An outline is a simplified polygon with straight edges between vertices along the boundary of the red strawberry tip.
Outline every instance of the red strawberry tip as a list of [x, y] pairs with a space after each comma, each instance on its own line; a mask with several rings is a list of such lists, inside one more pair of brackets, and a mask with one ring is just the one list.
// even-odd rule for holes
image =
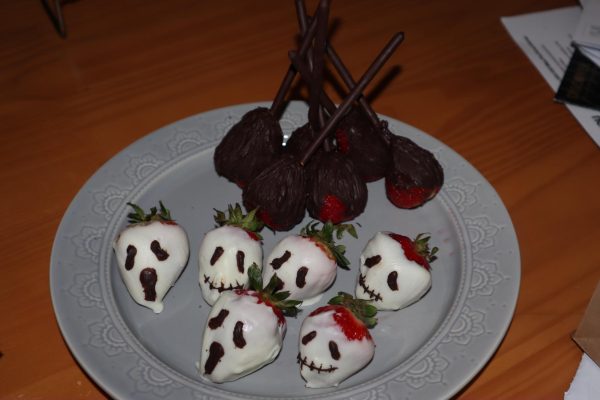
[[407, 258], [412, 261], [416, 262], [428, 270], [430, 270], [430, 263], [437, 259], [436, 255], [439, 249], [437, 247], [429, 248], [429, 241], [431, 237], [424, 233], [418, 234], [414, 240], [402, 235], [394, 233], [390, 233], [389, 236], [398, 242], [402, 247]]
[[321, 207], [319, 211], [319, 220], [325, 222], [330, 221], [334, 224], [338, 224], [346, 219], [346, 212], [347, 208], [340, 198], [332, 194], [328, 194], [322, 199], [322, 203]]
[[[341, 307], [346, 310], [368, 335], [368, 328], [374, 327], [377, 323], [377, 318], [375, 317], [377, 313], [377, 308], [371, 304], [371, 301], [355, 298], [350, 294], [343, 292], [338, 292], [338, 294], [329, 300], [328, 304]], [[348, 334], [346, 334], [347, 338]]]
[[350, 148], [349, 140], [347, 132], [341, 129], [337, 129], [335, 134], [337, 146], [338, 150], [342, 153], [345, 154], [349, 152]]
[[430, 200], [439, 192], [440, 188], [438, 187], [434, 188], [410, 187], [403, 188], [393, 184], [388, 178], [385, 181], [386, 194], [391, 203], [395, 205], [397, 208], [410, 209], [418, 207]]

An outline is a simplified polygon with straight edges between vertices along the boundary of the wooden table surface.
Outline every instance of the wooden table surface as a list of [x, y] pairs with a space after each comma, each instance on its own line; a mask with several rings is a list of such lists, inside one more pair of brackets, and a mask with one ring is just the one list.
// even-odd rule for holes
[[[64, 41], [54, 31], [38, 0], [1, 1], [0, 6], [0, 119], [1, 123], [0, 168], [5, 215], [1, 230], [3, 254], [0, 293], [0, 397], [17, 399], [54, 398], [102, 398], [107, 396], [77, 364], [63, 340], [54, 316], [49, 289], [49, 262], [54, 235], [67, 206], [88, 178], [120, 150], [157, 128], [190, 115], [233, 104], [272, 100], [287, 64], [287, 51], [295, 46], [296, 20], [292, 0], [202, 2], [193, 0], [89, 0], [69, 2], [63, 6], [69, 37]], [[600, 151], [566, 108], [553, 102], [553, 92], [505, 31], [499, 17], [574, 5], [576, 1], [562, 0], [480, 2], [464, 0], [446, 1], [348, 0], [332, 2], [332, 14], [340, 20], [331, 40], [354, 75], [359, 77], [394, 31], [405, 31], [406, 39], [382, 73], [397, 64], [402, 71], [376, 92], [372, 104], [375, 110], [420, 128], [460, 153], [492, 183], [508, 208], [520, 242], [522, 269], [521, 289], [512, 326], [491, 361], [456, 398], [465, 399], [559, 399], [568, 387], [582, 354], [570, 338], [600, 277], [600, 254], [594, 246], [600, 242]], [[309, 0], [309, 11], [317, 2]]]

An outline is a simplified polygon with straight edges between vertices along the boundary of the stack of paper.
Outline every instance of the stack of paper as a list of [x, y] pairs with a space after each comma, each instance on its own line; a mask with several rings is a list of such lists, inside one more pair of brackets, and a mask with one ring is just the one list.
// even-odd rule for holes
[[[581, 7], [576, 6], [542, 12], [503, 18], [501, 20], [512, 37], [529, 59], [540, 72], [552, 89], [557, 93], [574, 55], [581, 54], [588, 64], [597, 66], [593, 60], [600, 58], [598, 49], [589, 45], [595, 42], [587, 39], [596, 38], [600, 43], [600, 18], [594, 17], [582, 19], [583, 12]], [[600, 146], [600, 110], [595, 110], [592, 106], [594, 102], [594, 95], [599, 96], [600, 90], [596, 91], [589, 85], [594, 83], [589, 77], [585, 79], [585, 84], [581, 84], [581, 73], [572, 66], [570, 74], [574, 77], [569, 87], [565, 86], [564, 93], [574, 98], [577, 93], [587, 94], [589, 98], [585, 107], [576, 105], [564, 99], [566, 106], [596, 143]], [[584, 10], [589, 9], [593, 14], [596, 6], [600, 7], [600, 0], [589, 0], [583, 3]], [[573, 44], [576, 32], [581, 39], [584, 51], [575, 52]], [[600, 82], [600, 75], [595, 78]]]
[[600, 0], [588, 0], [582, 3], [583, 9], [573, 36], [573, 41], [581, 52], [596, 65], [600, 67]]

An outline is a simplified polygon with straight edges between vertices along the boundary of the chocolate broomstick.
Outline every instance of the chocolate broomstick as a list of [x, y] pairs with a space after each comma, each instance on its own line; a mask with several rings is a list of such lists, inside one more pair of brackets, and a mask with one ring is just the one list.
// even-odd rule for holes
[[[316, 139], [298, 162], [293, 156], [287, 155], [280, 157], [278, 161], [265, 169], [245, 188], [242, 195], [244, 203], [247, 209], [259, 208], [259, 215], [268, 226], [275, 230], [289, 230], [303, 219], [304, 211], [306, 180], [304, 166], [315, 151], [322, 143], [379, 70], [390, 57], [403, 38], [403, 33], [396, 33], [384, 48], [340, 106], [329, 118]], [[299, 56], [297, 52], [290, 52], [289, 56], [292, 61]]]
[[[214, 159], [215, 169], [217, 173], [243, 188], [268, 166], [273, 164], [279, 157], [282, 152], [283, 133], [276, 117], [279, 109], [295, 75], [294, 67], [290, 65], [272, 105], [270, 109], [260, 107], [250, 111], [243, 115], [241, 120], [230, 129], [215, 150]], [[317, 24], [315, 19], [307, 29], [298, 53], [305, 55], [309, 49], [316, 32]]]

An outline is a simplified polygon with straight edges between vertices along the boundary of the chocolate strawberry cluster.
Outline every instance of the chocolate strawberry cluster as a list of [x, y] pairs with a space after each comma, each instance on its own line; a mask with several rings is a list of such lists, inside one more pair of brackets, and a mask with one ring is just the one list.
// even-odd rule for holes
[[[215, 151], [214, 162], [217, 173], [243, 188], [242, 199], [247, 210], [259, 208], [258, 215], [267, 226], [276, 231], [288, 231], [303, 220], [306, 210], [312, 218], [336, 224], [354, 219], [364, 211], [368, 196], [366, 183], [384, 179], [387, 196], [394, 205], [401, 208], [416, 208], [433, 198], [441, 188], [444, 178], [442, 167], [431, 152], [420, 147], [408, 138], [394, 135], [368, 104], [362, 92], [404, 38], [402, 33], [395, 34], [358, 82], [353, 79], [327, 38], [329, 0], [321, 0], [314, 18], [308, 17], [302, 1], [296, 1], [302, 39], [299, 49], [289, 52], [290, 65], [271, 107], [252, 110], [229, 130]], [[308, 123], [295, 130], [287, 142], [283, 144], [283, 136], [277, 117], [280, 113], [284, 100], [297, 72], [308, 87], [309, 93]], [[325, 92], [323, 84], [327, 57], [350, 91], [340, 105], [336, 106]]]

